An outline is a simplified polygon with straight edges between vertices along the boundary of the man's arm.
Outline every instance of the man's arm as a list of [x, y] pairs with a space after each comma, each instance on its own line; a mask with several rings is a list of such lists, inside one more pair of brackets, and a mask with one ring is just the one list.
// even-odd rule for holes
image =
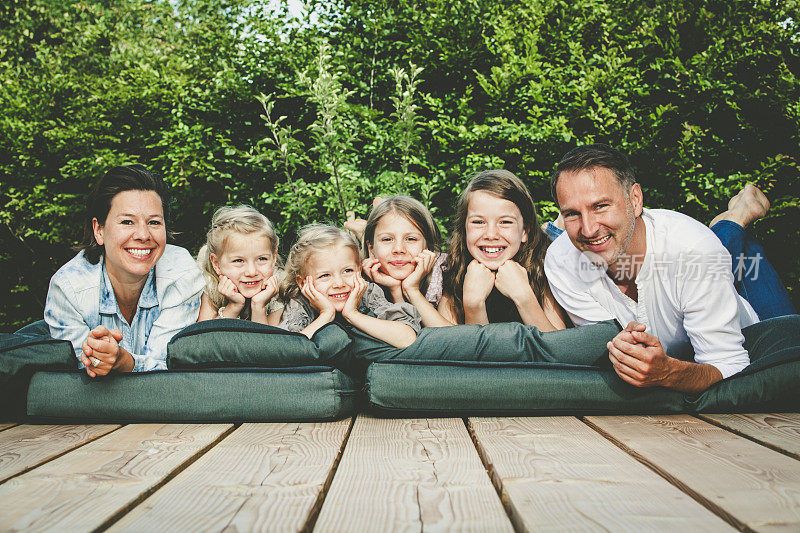
[[658, 338], [645, 332], [645, 325], [637, 322], [632, 322], [608, 344], [609, 356], [616, 373], [625, 381], [632, 385], [639, 387], [661, 386], [689, 393], [701, 392], [723, 378], [721, 372], [711, 364], [689, 362], [674, 358], [666, 354]]

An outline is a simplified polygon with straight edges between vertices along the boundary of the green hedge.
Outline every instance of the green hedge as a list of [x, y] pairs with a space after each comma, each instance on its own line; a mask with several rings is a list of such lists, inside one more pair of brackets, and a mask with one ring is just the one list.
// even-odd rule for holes
[[772, 200], [772, 211], [754, 229], [799, 304], [800, 256], [798, 218], [800, 123], [800, 31], [797, 1], [726, 1], [522, 0], [314, 1], [301, 17], [269, 0], [15, 0], [0, 7], [0, 279], [0, 328], [6, 331], [40, 317], [50, 275], [69, 258], [80, 233], [81, 206], [91, 183], [110, 165], [138, 161], [162, 172], [174, 190], [171, 228], [180, 232], [178, 242], [196, 252], [214, 208], [223, 203], [249, 202], [275, 220], [288, 246], [297, 227], [313, 219], [341, 221], [347, 208], [364, 214], [374, 194], [405, 192], [424, 200], [446, 232], [456, 196], [472, 173], [490, 167], [506, 167], [525, 179], [546, 219], [555, 213], [547, 178], [559, 156], [578, 143], [608, 142], [629, 154], [645, 190], [647, 205], [678, 209], [706, 222], [724, 207], [728, 197], [749, 180], [759, 184]]

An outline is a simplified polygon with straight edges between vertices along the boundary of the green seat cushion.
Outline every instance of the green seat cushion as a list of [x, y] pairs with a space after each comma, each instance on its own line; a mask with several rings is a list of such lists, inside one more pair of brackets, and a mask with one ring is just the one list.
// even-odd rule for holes
[[371, 364], [366, 374], [366, 387], [368, 404], [378, 412], [397, 415], [422, 414], [444, 416], [534, 414], [589, 414], [715, 412], [762, 412], [795, 411], [800, 407], [800, 349], [794, 346], [760, 358], [741, 372], [715, 384], [699, 395], [690, 395], [659, 387], [639, 388], [626, 384], [611, 370], [597, 367], [552, 363], [433, 362], [390, 360]]
[[551, 332], [541, 332], [537, 328], [517, 323], [496, 323], [483, 326], [466, 325], [438, 328], [424, 328], [414, 343], [403, 349], [393, 347], [354, 328], [350, 331], [353, 342], [351, 354], [355, 364], [365, 367], [372, 362], [393, 360], [416, 361], [532, 362], [554, 362], [585, 365], [609, 366], [606, 344], [615, 337], [621, 329], [616, 321], [606, 321], [594, 325]]
[[215, 422], [333, 420], [348, 416], [355, 411], [358, 391], [353, 381], [341, 371], [324, 367], [304, 367], [287, 369], [231, 369], [163, 371], [140, 373], [117, 374], [99, 379], [88, 378], [85, 372], [61, 372], [43, 371], [33, 374], [27, 396], [27, 414], [36, 419], [51, 421], [102, 422]]
[[330, 366], [347, 351], [351, 341], [346, 332], [333, 322], [320, 329], [311, 340], [302, 334], [245, 320], [227, 319], [217, 319], [192, 324], [174, 336], [167, 346], [167, 365], [168, 369], [253, 367], [270, 368], [309, 366]]
[[45, 325], [43, 330], [41, 321], [12, 334], [0, 334], [0, 420], [15, 420], [24, 416], [26, 393], [31, 376], [38, 370], [69, 370], [77, 368], [77, 361], [71, 343], [65, 340], [57, 340], [50, 337]]
[[553, 363], [431, 362], [392, 360], [370, 364], [366, 376], [367, 399], [371, 408], [379, 413], [395, 415], [477, 416], [482, 415], [550, 414], [631, 413], [680, 412], [686, 411], [686, 403], [682, 394], [661, 388], [642, 389], [630, 386], [619, 379], [613, 371], [596, 367]]

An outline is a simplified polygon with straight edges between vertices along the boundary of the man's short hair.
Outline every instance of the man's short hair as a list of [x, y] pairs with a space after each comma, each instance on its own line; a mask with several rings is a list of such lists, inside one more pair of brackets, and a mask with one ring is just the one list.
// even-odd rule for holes
[[605, 168], [611, 171], [622, 186], [626, 196], [636, 181], [633, 170], [627, 158], [619, 151], [603, 144], [591, 144], [574, 148], [565, 154], [559, 162], [551, 178], [551, 193], [557, 204], [556, 188], [559, 177], [563, 172], [573, 172], [598, 167]]

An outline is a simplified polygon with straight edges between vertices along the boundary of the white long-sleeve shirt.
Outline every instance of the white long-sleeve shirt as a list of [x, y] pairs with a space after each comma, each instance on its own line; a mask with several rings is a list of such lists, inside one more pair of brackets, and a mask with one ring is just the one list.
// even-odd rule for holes
[[699, 222], [685, 215], [670, 210], [644, 210], [642, 215], [646, 236], [646, 254], [636, 278], [638, 302], [623, 294], [603, 269], [592, 264], [587, 257], [574, 246], [566, 234], [562, 234], [548, 248], [544, 269], [554, 296], [578, 326], [615, 318], [624, 326], [633, 320], [647, 325], [647, 332], [657, 337], [668, 355], [685, 358], [688, 349], [693, 349], [695, 362], [714, 365], [725, 379], [749, 365], [749, 356], [743, 345], [742, 328], [759, 321], [758, 316], [748, 302], [735, 292], [731, 267], [731, 256], [711, 230]]

